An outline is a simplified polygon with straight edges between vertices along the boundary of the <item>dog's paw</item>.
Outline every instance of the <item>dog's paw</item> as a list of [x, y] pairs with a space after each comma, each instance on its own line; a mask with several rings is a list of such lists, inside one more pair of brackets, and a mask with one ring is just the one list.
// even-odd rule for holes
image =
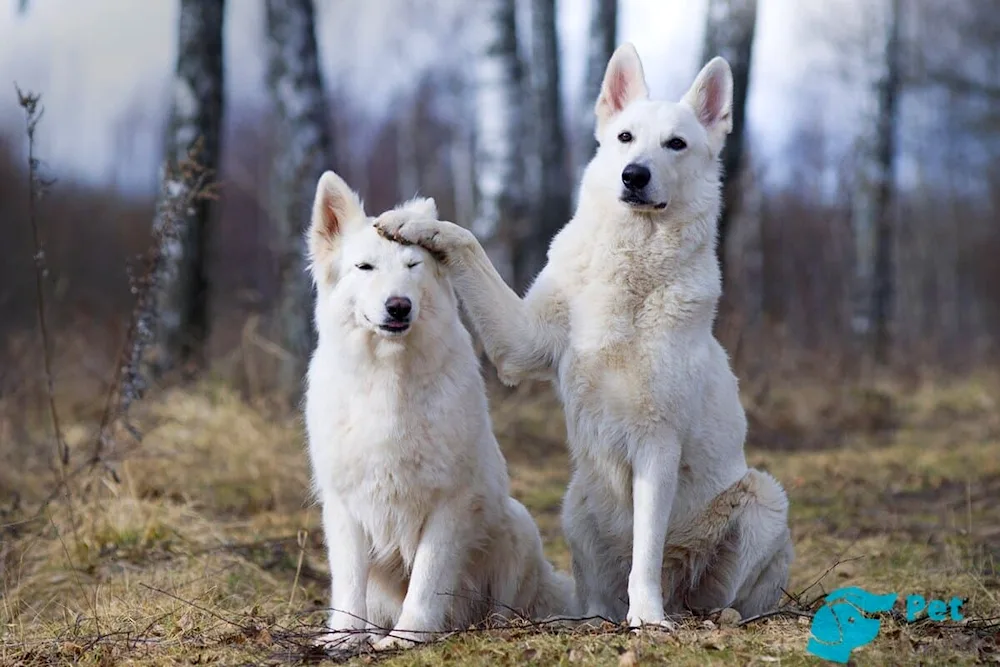
[[416, 245], [428, 251], [440, 261], [446, 261], [450, 254], [475, 242], [474, 238], [469, 231], [450, 222], [424, 219], [417, 219], [394, 212], [390, 212], [378, 218], [375, 223], [376, 231], [386, 239], [406, 245]]
[[314, 644], [326, 650], [350, 650], [360, 648], [369, 644], [371, 640], [368, 632], [360, 630], [332, 631], [319, 636], [314, 640]]
[[374, 645], [374, 651], [398, 650], [411, 648], [421, 643], [421, 639], [414, 633], [395, 631], [377, 641]]
[[645, 628], [654, 628], [670, 632], [672, 632], [677, 629], [677, 625], [666, 616], [661, 605], [648, 605], [644, 607], [630, 607], [627, 616], [627, 622], [629, 627], [634, 629]]
[[676, 623], [666, 618], [655, 621], [649, 621], [634, 619], [629, 619], [629, 627], [634, 631], [642, 629], [653, 629], [665, 632], [671, 633], [676, 631], [678, 627]]

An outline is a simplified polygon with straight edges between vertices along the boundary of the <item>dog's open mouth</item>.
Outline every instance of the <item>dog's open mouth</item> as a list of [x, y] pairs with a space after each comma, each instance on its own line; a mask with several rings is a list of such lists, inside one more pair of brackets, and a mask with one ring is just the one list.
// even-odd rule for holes
[[391, 320], [379, 325], [379, 329], [386, 332], [396, 334], [402, 333], [409, 329], [411, 323], [409, 321]]
[[633, 207], [660, 210], [666, 208], [667, 204], [666, 202], [657, 203], [640, 196], [633, 192], [627, 191], [621, 195], [620, 201]]

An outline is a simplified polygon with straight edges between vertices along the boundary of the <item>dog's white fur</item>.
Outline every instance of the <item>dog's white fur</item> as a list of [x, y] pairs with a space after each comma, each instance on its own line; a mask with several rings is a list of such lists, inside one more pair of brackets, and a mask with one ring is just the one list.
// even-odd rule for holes
[[[447, 274], [425, 250], [389, 242], [378, 235], [358, 198], [338, 176], [328, 171], [319, 181], [308, 242], [317, 293], [315, 320], [320, 340], [309, 367], [305, 414], [315, 486], [320, 499], [331, 574], [330, 642], [349, 643], [368, 639], [379, 628], [394, 628], [375, 648], [405, 645], [428, 639], [428, 633], [467, 627], [492, 615], [518, 612], [533, 618], [568, 613], [572, 604], [572, 579], [555, 571], [543, 556], [539, 531], [523, 505], [510, 497], [507, 467], [491, 428], [484, 385], [470, 335], [459, 320], [458, 302]], [[420, 198], [382, 215], [381, 220], [399, 222], [437, 217], [434, 200]], [[412, 304], [409, 329], [386, 332], [388, 298], [408, 298]]]
[[[611, 58], [596, 108], [599, 149], [584, 174], [576, 214], [552, 241], [546, 265], [522, 301], [503, 282], [470, 232], [448, 222], [387, 220], [376, 225], [382, 235], [445, 255], [457, 292], [503, 381], [512, 384], [529, 377], [554, 379], [565, 405], [569, 442], [575, 469], [564, 503], [564, 529], [572, 552], [577, 598], [585, 614], [672, 627], [667, 614], [732, 606], [747, 617], [776, 606], [794, 556], [787, 524], [787, 497], [781, 485], [767, 473], [748, 468], [743, 449], [747, 422], [725, 351], [711, 333], [722, 282], [715, 252], [720, 197], [719, 156], [731, 127], [732, 76], [728, 64], [720, 57], [708, 62], [680, 103], [650, 101], [638, 53], [626, 43]], [[623, 187], [623, 169], [632, 163], [648, 167], [651, 181], [636, 194]]]

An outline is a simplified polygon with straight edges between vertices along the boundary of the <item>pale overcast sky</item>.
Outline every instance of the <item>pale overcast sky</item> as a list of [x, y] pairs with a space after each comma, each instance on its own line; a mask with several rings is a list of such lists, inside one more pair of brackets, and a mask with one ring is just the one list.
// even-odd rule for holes
[[[0, 133], [17, 133], [22, 121], [11, 83], [43, 95], [47, 115], [39, 131], [39, 151], [58, 175], [82, 178], [99, 183], [113, 180], [128, 188], [146, 188], [154, 182], [166, 93], [175, 54], [177, 0], [32, 0], [28, 14], [18, 17], [14, 0], [0, 10], [0, 84], [0, 112]], [[412, 18], [401, 20], [394, 0], [318, 0], [319, 34], [326, 80], [339, 82], [374, 115], [385, 114], [394, 96], [405, 93], [416, 69], [431, 66], [451, 50], [459, 54], [473, 36], [440, 35], [441, 22], [425, 27]], [[795, 0], [760, 0], [748, 115], [752, 134], [760, 139], [758, 153], [771, 156], [782, 148], [807, 96], [812, 109], [826, 107], [832, 94], [806, 75], [821, 53], [807, 27], [802, 3]], [[700, 66], [704, 0], [621, 0], [619, 41], [633, 41], [643, 60], [653, 95], [679, 98]], [[228, 104], [264, 104], [261, 0], [231, 0], [227, 3], [226, 52]], [[589, 0], [559, 1], [565, 89], [569, 103], [578, 101]], [[121, 164], [123, 147], [116, 145], [115, 127], [127, 117], [139, 124], [130, 137], [128, 164]], [[461, 8], [460, 0], [422, 0], [426, 6]]]

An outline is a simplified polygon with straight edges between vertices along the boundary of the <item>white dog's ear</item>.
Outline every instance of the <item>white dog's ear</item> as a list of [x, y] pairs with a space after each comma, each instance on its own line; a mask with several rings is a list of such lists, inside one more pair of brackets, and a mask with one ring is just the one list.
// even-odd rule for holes
[[727, 61], [721, 57], [715, 57], [705, 65], [696, 78], [693, 84], [681, 100], [692, 108], [699, 121], [707, 129], [715, 150], [721, 150], [725, 137], [732, 129], [732, 113], [733, 79], [730, 67]]
[[416, 197], [396, 207], [396, 211], [404, 212], [416, 218], [427, 219], [438, 219], [438, 212], [435, 200], [432, 198], [424, 198]]
[[595, 108], [597, 119], [597, 135], [599, 136], [604, 125], [636, 99], [646, 99], [649, 95], [640, 58], [634, 46], [627, 42], [618, 47], [613, 54], [607, 66], [600, 93]]
[[318, 280], [317, 268], [322, 266], [329, 267], [333, 259], [340, 239], [344, 233], [363, 224], [366, 220], [361, 200], [342, 178], [332, 171], [326, 171], [319, 180], [314, 201], [312, 216], [308, 237], [308, 251], [314, 278]]

